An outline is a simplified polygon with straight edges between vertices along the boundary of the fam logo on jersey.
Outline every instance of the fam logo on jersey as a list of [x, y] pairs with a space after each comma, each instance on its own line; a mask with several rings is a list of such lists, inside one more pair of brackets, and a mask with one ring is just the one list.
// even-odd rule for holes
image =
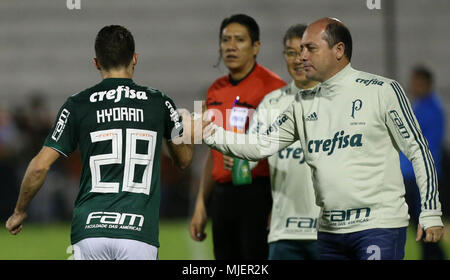
[[91, 212], [88, 216], [86, 222], [85, 229], [98, 229], [96, 228], [105, 229], [121, 229], [137, 231], [141, 231], [144, 221], [144, 216], [142, 215], [128, 213], [108, 212]]
[[179, 121], [180, 118], [178, 113], [175, 109], [168, 100], [167, 102], [166, 100], [165, 104], [168, 109], [169, 109], [170, 115], [171, 120], [174, 122], [175, 129], [177, 129], [181, 127], [181, 125]]
[[137, 91], [133, 89], [131, 89], [127, 86], [119, 86], [115, 89], [114, 89], [107, 91], [101, 91], [92, 93], [89, 99], [91, 103], [100, 102], [106, 100], [114, 100], [115, 103], [119, 102], [123, 96], [126, 98], [131, 99], [146, 100], [148, 99], [147, 94], [145, 91]]
[[330, 225], [335, 226], [342, 226], [368, 222], [371, 214], [371, 208], [367, 207], [361, 208], [356, 208], [340, 210], [327, 210], [323, 211], [322, 220], [327, 221]]
[[52, 135], [52, 139], [56, 141], [58, 141], [62, 134], [68, 120], [70, 113], [67, 109], [63, 108], [65, 109], [62, 110], [57, 123], [56, 124], [55, 129]]
[[327, 156], [328, 155], [332, 155], [335, 149], [340, 149], [350, 147], [358, 147], [362, 146], [362, 134], [346, 135], [345, 134], [344, 130], [340, 131], [341, 132], [336, 132], [333, 138], [331, 139], [312, 140], [308, 141], [308, 153], [328, 152]]
[[286, 220], [285, 226], [286, 230], [291, 231], [308, 231], [312, 232], [316, 230], [317, 222], [317, 218], [305, 217], [288, 217]]
[[410, 138], [410, 135], [401, 118], [397, 112], [396, 110], [391, 110], [389, 113], [389, 115], [391, 119], [396, 126], [400, 134], [404, 138]]
[[361, 83], [367, 85], [365, 86], [374, 85], [382, 86], [385, 83], [382, 81], [380, 81], [375, 78], [369, 80], [367, 79], [358, 78], [355, 80], [357, 83]]

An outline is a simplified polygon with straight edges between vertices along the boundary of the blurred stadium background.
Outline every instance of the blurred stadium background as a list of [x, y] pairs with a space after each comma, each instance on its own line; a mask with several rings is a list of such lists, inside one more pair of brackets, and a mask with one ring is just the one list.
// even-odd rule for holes
[[[260, 24], [262, 45], [258, 61], [288, 81], [289, 77], [282, 58], [282, 35], [291, 24], [310, 22], [318, 18], [328, 16], [341, 19], [351, 30], [354, 43], [352, 64], [355, 68], [396, 79], [407, 89], [410, 68], [419, 63], [427, 66], [435, 73], [435, 87], [442, 99], [447, 112], [447, 124], [450, 117], [450, 82], [448, 78], [450, 61], [450, 2], [446, 0], [381, 0], [381, 9], [367, 9], [366, 0], [260, 0], [256, 1], [238, 0], [189, 0], [185, 1], [145, 0], [124, 1], [116, 0], [80, 0], [81, 9], [68, 10], [65, 1], [43, 0], [37, 1], [15, 0], [1, 0], [0, 5], [0, 222], [0, 259], [67, 259], [70, 255], [69, 241], [70, 221], [80, 173], [78, 154], [74, 154], [68, 159], [60, 159], [51, 171], [45, 184], [29, 208], [29, 215], [22, 233], [18, 236], [9, 236], [4, 227], [4, 223], [13, 210], [22, 177], [29, 161], [40, 148], [61, 105], [67, 97], [99, 81], [101, 76], [91, 63], [94, 52], [94, 38], [100, 27], [111, 24], [123, 24], [134, 34], [139, 60], [136, 70], [135, 81], [163, 90], [172, 97], [178, 106], [193, 110], [193, 100], [203, 100], [207, 88], [216, 78], [226, 73], [225, 67], [213, 68], [218, 60], [218, 36], [220, 22], [224, 17], [237, 13], [248, 13]], [[197, 146], [194, 160], [189, 170], [182, 172], [175, 169], [166, 154], [162, 158], [162, 192], [160, 228], [160, 259], [209, 259], [213, 258], [210, 228], [207, 240], [202, 243], [193, 242], [188, 235], [188, 224], [198, 186], [200, 172], [204, 165], [206, 146]], [[448, 225], [450, 194], [449, 173], [450, 125], [447, 125], [447, 135], [444, 150], [444, 176], [440, 185], [442, 207]], [[410, 229], [408, 238], [406, 259], [420, 259], [420, 250]], [[450, 228], [442, 244], [450, 258]]]

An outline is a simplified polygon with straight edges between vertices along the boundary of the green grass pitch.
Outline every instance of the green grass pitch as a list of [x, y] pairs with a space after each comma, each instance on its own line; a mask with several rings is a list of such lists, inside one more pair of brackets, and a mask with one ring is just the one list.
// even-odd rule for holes
[[[15, 236], [10, 235], [6, 230], [3, 221], [0, 231], [0, 260], [62, 260], [70, 258], [72, 254], [70, 246], [70, 223], [34, 224], [25, 223], [22, 231], [19, 235]], [[159, 259], [164, 260], [213, 260], [211, 227], [209, 222], [206, 229], [207, 235], [207, 239], [202, 242], [193, 241], [190, 237], [188, 231], [188, 221], [184, 220], [162, 220], [160, 223], [160, 240]], [[420, 247], [416, 244], [414, 232], [410, 226], [408, 232], [405, 260], [416, 260], [420, 259]], [[442, 243], [448, 259], [450, 258], [450, 239], [446, 237]], [[447, 228], [447, 233], [450, 228]]]

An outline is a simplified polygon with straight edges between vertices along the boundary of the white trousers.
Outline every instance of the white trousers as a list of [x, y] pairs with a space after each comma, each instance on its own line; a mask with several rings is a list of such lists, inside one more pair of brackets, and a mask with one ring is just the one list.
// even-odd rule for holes
[[74, 255], [74, 260], [156, 260], [157, 258], [158, 248], [156, 247], [140, 241], [128, 239], [112, 238], [106, 238], [100, 237], [98, 238], [86, 238], [73, 245]]

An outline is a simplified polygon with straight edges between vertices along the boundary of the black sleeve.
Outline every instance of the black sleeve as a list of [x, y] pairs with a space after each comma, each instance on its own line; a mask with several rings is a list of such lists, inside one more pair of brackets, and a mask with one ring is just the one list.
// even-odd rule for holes
[[183, 135], [183, 129], [182, 120], [180, 115], [177, 110], [175, 103], [168, 96], [164, 95], [163, 99], [164, 117], [164, 138], [170, 141], [175, 138]]

